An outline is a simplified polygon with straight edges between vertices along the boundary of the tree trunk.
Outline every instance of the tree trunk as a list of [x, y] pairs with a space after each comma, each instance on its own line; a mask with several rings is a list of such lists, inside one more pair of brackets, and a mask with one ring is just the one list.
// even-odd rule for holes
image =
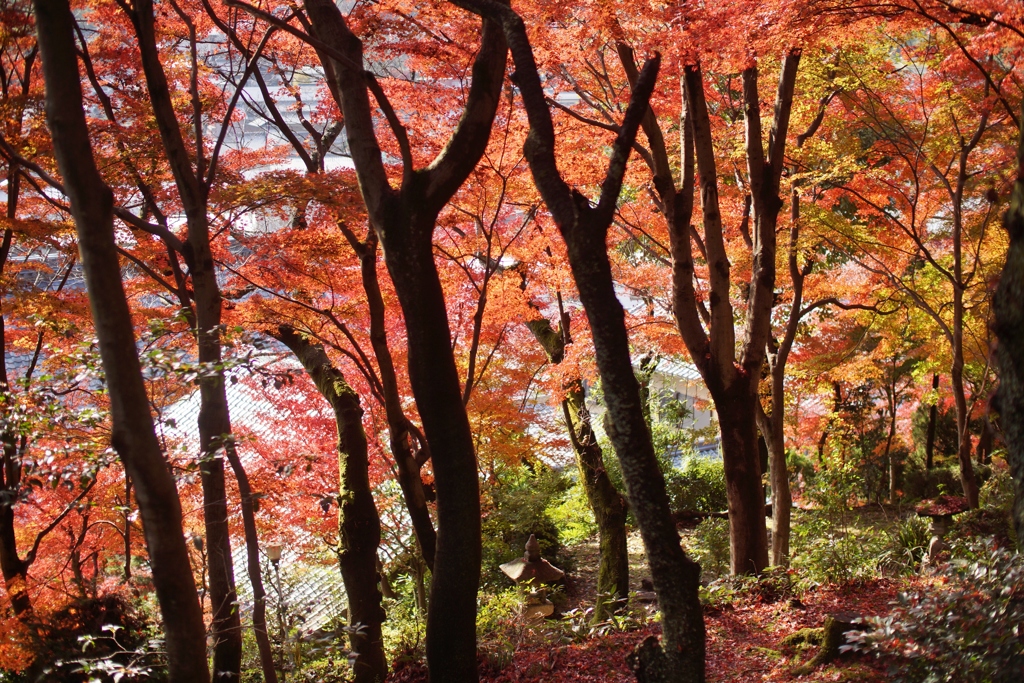
[[259, 551], [258, 533], [255, 521], [254, 496], [249, 479], [232, 440], [225, 444], [224, 451], [235, 475], [241, 501], [243, 527], [246, 550], [247, 568], [253, 593], [253, 630], [265, 683], [277, 683], [277, 675], [266, 620], [266, 592], [263, 582]]
[[770, 476], [772, 495], [772, 551], [771, 565], [785, 567], [789, 565], [792, 504], [792, 496], [789, 483], [789, 475], [784, 440], [780, 433], [773, 435], [770, 456]]
[[[972, 448], [968, 422], [969, 418], [963, 378], [963, 364], [962, 351], [954, 347], [954, 360], [951, 369], [951, 382], [955, 401], [958, 439], [958, 458], [960, 469], [961, 481], [965, 496], [971, 508], [977, 508], [979, 503], [979, 489], [974, 470], [971, 455]], [[954, 327], [961, 326], [954, 320]]]
[[1017, 155], [1017, 173], [1009, 208], [1002, 219], [1010, 239], [1007, 257], [993, 301], [995, 323], [994, 330], [997, 336], [996, 358], [1000, 382], [996, 402], [1007, 449], [1007, 459], [1015, 487], [1013, 519], [1019, 548], [1024, 548], [1024, 133], [1021, 132]]
[[293, 351], [334, 412], [338, 433], [339, 469], [339, 562], [348, 600], [350, 637], [356, 657], [354, 665], [354, 680], [358, 683], [379, 683], [387, 676], [387, 664], [383, 649], [381, 628], [385, 615], [381, 605], [382, 596], [378, 586], [377, 551], [380, 541], [380, 519], [373, 499], [368, 472], [368, 446], [362, 420], [363, 413], [358, 395], [347, 383], [342, 373], [331, 363], [322, 346], [313, 344], [296, 334], [293, 329], [281, 326], [273, 335]]
[[113, 228], [113, 196], [95, 166], [85, 120], [73, 32], [73, 16], [66, 0], [37, 0], [34, 7], [46, 83], [46, 114], [59, 167], [64, 180], [78, 234], [79, 248], [111, 403], [113, 445], [135, 485], [152, 572], [163, 621], [170, 679], [176, 683], [207, 683], [210, 679], [206, 658], [205, 628], [182, 529], [181, 509], [173, 478], [167, 467], [155, 432], [137, 353], [132, 322], [122, 284]]
[[888, 463], [889, 475], [889, 502], [895, 504], [898, 500], [900, 496], [900, 474], [902, 464], [893, 452], [892, 447], [893, 440], [895, 435], [896, 421], [895, 415], [892, 415], [890, 423], [890, 428], [886, 443], [885, 457]]
[[[28, 619], [33, 614], [31, 598], [28, 591], [28, 574], [26, 565], [19, 555], [17, 546], [13, 503], [6, 500], [0, 506], [0, 565], [7, 593], [10, 599], [15, 616], [23, 620]], [[5, 493], [9, 493], [11, 489], [5, 485]]]
[[[562, 405], [564, 419], [572, 444], [581, 481], [598, 526], [600, 555], [597, 588], [597, 597], [593, 617], [594, 622], [607, 620], [610, 609], [628, 599], [629, 579], [627, 537], [625, 526], [627, 507], [626, 502], [613, 485], [605, 468], [602, 451], [593, 432], [581, 380], [577, 379], [568, 383]], [[568, 332], [567, 317], [563, 316], [562, 326], [556, 332], [546, 318], [528, 321], [527, 325], [542, 346], [550, 362], [558, 365], [563, 359]]]
[[[426, 168], [415, 169], [408, 137], [393, 111], [385, 112], [398, 139], [403, 167], [401, 186], [397, 192], [391, 185], [374, 128], [375, 107], [371, 107], [368, 90], [379, 88], [365, 68], [361, 40], [350, 31], [338, 7], [329, 0], [303, 0], [317, 40], [333, 52], [324, 65], [344, 117], [346, 134], [361, 193], [372, 225], [384, 249], [385, 262], [397, 293], [406, 324], [410, 381], [432, 459], [437, 499], [437, 539], [433, 564], [426, 641], [428, 667], [432, 683], [465, 683], [477, 680], [476, 639], [476, 596], [479, 583], [481, 555], [479, 483], [474, 443], [462, 396], [461, 382], [454, 359], [443, 291], [433, 258], [432, 238], [437, 216], [473, 170], [486, 150], [504, 79], [507, 49], [501, 33], [492, 22], [483, 22], [480, 48], [472, 68], [472, 80], [460, 120], [446, 146]], [[386, 99], [380, 95], [378, 104], [387, 110]]]
[[757, 406], [747, 406], [758, 399], [755, 395], [734, 399], [716, 400], [715, 404], [720, 426], [729, 511], [730, 529], [731, 574], [758, 574], [768, 565], [768, 555], [763, 484], [758, 459], [758, 435], [754, 413]]
[[608, 433], [620, 461], [630, 506], [639, 524], [663, 618], [662, 643], [651, 658], [640, 661], [639, 675], [646, 669], [663, 672], [667, 681], [704, 681], [705, 672], [705, 636], [703, 615], [698, 596], [700, 567], [683, 552], [670, 512], [664, 479], [657, 461], [640, 398], [640, 388], [631, 363], [624, 313], [615, 291], [605, 239], [626, 160], [656, 78], [658, 61], [648, 64], [633, 95], [617, 140], [597, 208], [581, 196], [553, 179], [553, 130], [549, 141], [540, 139], [550, 128], [550, 115], [540, 90], [540, 82], [520, 18], [507, 11], [503, 23], [519, 76], [519, 83], [530, 120], [531, 132], [525, 151], [537, 185], [553, 215], [566, 244], [571, 271], [591, 327], [597, 361], [611, 423]]
[[[225, 449], [232, 447], [230, 418], [223, 372], [204, 373], [200, 380], [200, 405], [198, 417], [200, 444], [200, 471], [204, 502], [204, 517], [208, 558], [210, 596], [213, 615], [211, 627], [214, 637], [214, 675], [238, 675], [241, 669], [242, 645], [240, 617], [233, 565], [224, 470]], [[189, 222], [189, 243], [194, 249], [190, 275], [194, 286], [199, 362], [212, 368], [221, 364], [221, 297], [214, 269], [204, 202], [202, 209]], [[255, 530], [251, 508], [243, 505], [243, 525], [246, 517]], [[248, 553], [257, 552], [256, 548], [249, 548]]]
[[625, 526], [627, 511], [626, 502], [613, 485], [605, 469], [602, 451], [593, 432], [581, 385], [578, 381], [571, 386], [563, 402], [563, 408], [566, 425], [570, 432], [581, 480], [598, 526], [600, 556], [597, 586], [597, 597], [593, 617], [594, 622], [606, 621], [611, 612], [624, 605], [629, 593], [629, 576], [627, 535]]
[[639, 387], [631, 363], [623, 310], [616, 296], [603, 235], [591, 225], [577, 225], [566, 238], [570, 263], [582, 302], [589, 318], [606, 402], [611, 419], [609, 434], [621, 466], [631, 508], [639, 524], [663, 618], [662, 651], [671, 677], [664, 680], [685, 681], [703, 681], [705, 637], [703, 615], [698, 596], [700, 567], [683, 552], [671, 514], [663, 476], [659, 467], [641, 404]]
[[531, 127], [524, 149], [535, 182], [567, 247], [569, 263], [593, 336], [597, 363], [611, 420], [609, 435], [621, 465], [630, 506], [640, 526], [663, 619], [662, 645], [645, 648], [647, 655], [638, 661], [637, 676], [656, 671], [668, 681], [705, 681], [705, 627], [698, 595], [700, 566], [685, 555], [671, 515], [664, 481], [644, 417], [639, 386], [632, 366], [623, 308], [617, 297], [605, 243], [630, 153], [656, 81], [660, 57], [649, 60], [639, 75], [613, 148], [596, 207], [566, 184], [556, 164], [554, 127], [523, 20], [510, 8], [499, 3], [455, 0], [460, 5], [501, 24], [516, 68], [515, 78]]
[[977, 463], [980, 465], [986, 465], [991, 463], [991, 454], [993, 443], [993, 432], [991, 420], [989, 413], [987, 411], [983, 418], [982, 427], [982, 431], [976, 451], [977, 457]]
[[[20, 495], [22, 468], [16, 432], [9, 429], [0, 434], [0, 447], [2, 451], [2, 465], [0, 469], [0, 560], [0, 569], [15, 616], [23, 620], [28, 619], [33, 614], [31, 598], [28, 591], [28, 565], [19, 555], [14, 510]], [[4, 357], [0, 359], [0, 390], [10, 397], [10, 387], [6, 364], [6, 331], [3, 317], [0, 313], [0, 336]], [[10, 402], [4, 401], [5, 408]]]
[[[682, 161], [682, 189], [675, 192], [670, 227], [673, 262], [674, 309], [680, 333], [712, 396], [719, 419], [729, 508], [732, 573], [758, 573], [769, 563], [756, 423], [760, 407], [757, 389], [771, 334], [771, 313], [774, 302], [776, 227], [782, 204], [779, 193], [787, 134], [800, 52], [792, 49], [783, 60], [776, 96], [775, 111], [766, 155], [761, 124], [757, 66], [750, 66], [742, 72], [745, 128], [745, 156], [755, 230], [750, 242], [752, 262], [742, 343], [737, 344], [729, 258], [726, 250], [719, 201], [718, 174], [709, 113], [700, 64], [686, 65], [683, 78]], [[703, 247], [710, 285], [707, 333], [698, 313], [705, 304], [697, 299], [690, 227], [697, 166], [704, 231]], [[784, 445], [780, 436], [771, 440], [778, 442], [779, 476], [784, 476]], [[658, 177], [670, 177], [665, 170]]]
[[[221, 363], [221, 297], [211, 250], [207, 209], [208, 186], [204, 178], [203, 149], [195, 149], [196, 163], [194, 168], [175, 112], [166, 76], [159, 56], [152, 0], [137, 0], [127, 12], [135, 28], [146, 85], [166, 157], [185, 213], [187, 228], [187, 247], [185, 255], [194, 292], [194, 319], [199, 362], [216, 367]], [[200, 448], [200, 474], [202, 483], [212, 622], [214, 678], [240, 676], [242, 655], [242, 637], [231, 551], [223, 457], [219, 452], [232, 432], [222, 370], [200, 377], [200, 406], [198, 420]], [[204, 125], [198, 116], [190, 122], [197, 127]]]
[[429, 600], [426, 645], [433, 681], [437, 671], [444, 671], [436, 680], [467, 681], [476, 679], [476, 601], [481, 561], [479, 488], [476, 458], [470, 426], [462, 401], [461, 383], [451, 350], [451, 337], [444, 297], [433, 257], [431, 236], [436, 215], [416, 216], [411, 232], [386, 225], [381, 235], [387, 266], [401, 305], [407, 329], [410, 381], [431, 452], [436, 485], [438, 530]]
[[[32, 615], [32, 605], [27, 583], [28, 577], [27, 568], [18, 551], [14, 509], [19, 499], [22, 469], [18, 448], [16, 431], [7, 428], [0, 436], [0, 447], [2, 451], [2, 463], [0, 467], [0, 546], [0, 569], [15, 616], [24, 620]], [[20, 175], [16, 166], [11, 161], [7, 178], [6, 218], [12, 222], [16, 218], [20, 183]], [[0, 310], [0, 345], [3, 355], [0, 359], [0, 391], [9, 396], [12, 392], [6, 364], [7, 340], [4, 314]], [[6, 267], [14, 231], [9, 227], [4, 232], [3, 243], [0, 247], [0, 275]], [[10, 400], [3, 402], [3, 410], [5, 414], [10, 405]]]
[[776, 566], [789, 566], [789, 544], [791, 527], [792, 501], [784, 440], [783, 407], [779, 405], [784, 400], [781, 387], [776, 390], [774, 383], [781, 384], [783, 380], [773, 367], [772, 413], [768, 415], [761, 408], [757, 412], [757, 421], [758, 429], [762, 436], [766, 435], [765, 440], [769, 450], [769, 470], [772, 498], [772, 532], [771, 565]]
[[[388, 343], [385, 322], [385, 306], [377, 274], [377, 235], [371, 231], [365, 243], [361, 244], [351, 236], [349, 240], [357, 249], [361, 270], [361, 277], [370, 313], [370, 339], [379, 368], [390, 438], [390, 447], [397, 466], [399, 483], [423, 558], [429, 568], [433, 566], [436, 549], [437, 535], [429, 511], [420, 472], [421, 466], [426, 458], [418, 459], [412, 448], [413, 435], [410, 421], [404, 413], [398, 388], [397, 375]], [[421, 448], [428, 450], [429, 456], [428, 444], [421, 444]]]
[[[926, 471], [930, 471], [933, 467], [933, 460], [936, 431], [937, 417], [937, 396], [936, 401], [930, 406], [925, 448], [926, 454]], [[938, 374], [933, 374], [932, 387], [933, 391], [938, 390], [940, 378]]]

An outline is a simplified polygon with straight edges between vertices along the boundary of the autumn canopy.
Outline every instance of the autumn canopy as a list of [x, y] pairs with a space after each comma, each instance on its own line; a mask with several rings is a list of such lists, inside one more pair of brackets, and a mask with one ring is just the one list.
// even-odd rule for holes
[[[717, 3], [520, 0], [0, 0], [0, 574], [0, 681], [479, 681], [565, 680], [679, 682], [771, 680], [1022, 680], [1024, 648], [1014, 630], [1024, 614], [1024, 18], [1020, 0], [731, 0]], [[526, 564], [557, 580], [514, 583], [498, 568], [522, 554]]]

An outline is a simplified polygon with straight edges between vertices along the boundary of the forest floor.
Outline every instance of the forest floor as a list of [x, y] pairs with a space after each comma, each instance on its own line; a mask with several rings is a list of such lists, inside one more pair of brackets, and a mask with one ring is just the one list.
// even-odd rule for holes
[[[737, 590], [714, 606], [705, 606], [707, 637], [707, 679], [709, 683], [861, 681], [868, 683], [885, 681], [884, 665], [864, 655], [847, 654], [832, 663], [800, 676], [793, 670], [810, 660], [818, 651], [817, 645], [784, 646], [782, 639], [804, 628], [821, 628], [827, 616], [842, 613], [876, 616], [886, 614], [897, 593], [908, 588], [910, 580], [877, 579], [843, 587], [821, 587], [797, 594], [773, 595], [760, 591]], [[635, 680], [624, 659], [646, 636], [660, 633], [659, 625], [636, 610], [617, 628], [606, 628], [588, 635], [582, 609], [594, 603], [598, 553], [595, 539], [571, 549], [574, 561], [569, 602], [562, 607], [571, 621], [576, 608], [576, 625], [583, 631], [575, 633], [565, 623], [543, 622], [534, 626], [520, 625], [505, 632], [493, 642], [481, 642], [481, 683], [542, 683], [547, 681], [581, 683], [631, 683]], [[631, 586], [635, 591], [649, 574], [638, 533], [629, 537]], [[426, 681], [425, 671], [415, 667], [394, 672], [388, 680], [403, 683]]]
[[[735, 599], [723, 607], [706, 610], [707, 648], [707, 679], [709, 683], [768, 681], [847, 681], [880, 682], [885, 680], [884, 666], [862, 655], [847, 655], [808, 674], [796, 675], [793, 670], [810, 660], [818, 650], [816, 646], [784, 646], [781, 639], [802, 629], [821, 627], [827, 615], [852, 611], [863, 615], [880, 615], [888, 612], [888, 604], [903, 586], [892, 580], [877, 580], [842, 589], [822, 588], [800, 595], [798, 599], [786, 599], [772, 602], [756, 595]], [[658, 625], [649, 625], [637, 630], [611, 633], [568, 644], [552, 642], [549, 632], [535, 632], [517, 648], [511, 661], [498, 670], [485, 666], [480, 679], [487, 683], [529, 683], [545, 681], [631, 683], [636, 680], [625, 663], [626, 655], [648, 635], [660, 633]]]

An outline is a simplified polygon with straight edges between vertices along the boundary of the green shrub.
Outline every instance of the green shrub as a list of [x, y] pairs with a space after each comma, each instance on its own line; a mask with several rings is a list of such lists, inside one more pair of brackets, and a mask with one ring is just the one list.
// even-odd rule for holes
[[558, 536], [560, 544], [566, 547], [576, 545], [594, 536], [598, 530], [594, 515], [586, 495], [583, 485], [577, 480], [560, 496], [554, 498], [546, 509], [545, 514], [555, 525], [558, 530]]
[[689, 538], [687, 543], [689, 554], [701, 565], [703, 581], [711, 581], [729, 573], [730, 565], [730, 549], [729, 522], [724, 519], [710, 517], [706, 519], [699, 524]]
[[716, 512], [726, 509], [728, 505], [723, 462], [719, 460], [714, 460], [698, 456], [692, 456], [683, 459], [681, 466], [669, 469], [666, 473], [666, 485], [673, 513], [707, 513]]
[[305, 663], [301, 667], [290, 673], [288, 680], [303, 683], [346, 683], [351, 680], [351, 669], [347, 657], [337, 657], [328, 656], [311, 660]]
[[1014, 486], [1013, 481], [1006, 467], [994, 467], [991, 476], [981, 487], [979, 493], [979, 502], [981, 507], [1003, 512], [1009, 514], [1012, 509], [1014, 497]]
[[804, 484], [807, 485], [813, 480], [816, 474], [816, 468], [812, 459], [802, 453], [788, 448], [786, 452], [787, 466], [790, 477], [791, 486], [795, 491], [799, 478], [799, 474], [803, 476]]
[[929, 499], [944, 495], [963, 496], [963, 491], [958, 467], [954, 466], [933, 467], [930, 471], [920, 467], [916, 466], [907, 469], [904, 474], [904, 489], [905, 498], [909, 500]]
[[622, 601], [621, 609], [613, 610], [604, 621], [594, 622], [594, 607], [576, 608], [564, 614], [561, 620], [549, 622], [548, 639], [565, 644], [581, 642], [591, 638], [605, 636], [615, 633], [635, 631], [646, 627], [654, 620], [652, 606], [638, 601], [635, 593], [631, 593], [629, 599]]
[[571, 478], [538, 462], [531, 467], [500, 467], [496, 480], [484, 490], [489, 503], [485, 503], [482, 524], [483, 556], [481, 583], [484, 587], [503, 588], [509, 586], [509, 579], [499, 570], [501, 564], [523, 555], [526, 542], [532, 533], [536, 536], [543, 557], [563, 570], [571, 571], [572, 557], [563, 551], [558, 527], [549, 512], [572, 486]]
[[870, 651], [889, 657], [892, 664], [890, 676], [895, 683], [938, 683], [968, 681], [979, 683], [1018, 683], [1024, 675], [1024, 569], [1024, 556], [998, 548], [976, 547], [973, 551], [976, 561], [953, 560], [942, 569], [939, 583], [919, 591], [901, 594], [893, 611], [886, 617], [867, 619], [873, 630], [846, 636], [852, 644], [844, 648]]
[[716, 609], [739, 602], [747, 603], [752, 599], [765, 603], [773, 603], [783, 599], [795, 597], [797, 593], [799, 573], [797, 570], [780, 567], [768, 567], [759, 575], [722, 576], [700, 587], [700, 598], [703, 605]]
[[794, 526], [792, 534], [793, 567], [803, 571], [803, 581], [809, 583], [821, 583], [840, 584], [873, 576], [877, 570], [877, 559], [881, 553], [884, 542], [880, 535], [854, 526], [853, 506], [857, 504], [857, 497], [864, 485], [854, 466], [837, 464], [818, 473], [813, 485], [808, 488], [807, 496], [816, 507], [806, 513], [803, 523]]
[[496, 593], [480, 595], [478, 599], [477, 624], [478, 650], [483, 656], [488, 668], [496, 672], [502, 671], [511, 664], [515, 653], [525, 641], [528, 628], [523, 619], [525, 591], [520, 587], [513, 587]]
[[1012, 519], [1008, 511], [982, 507], [978, 509], [969, 510], [955, 517], [949, 537], [951, 543], [962, 542], [969, 543], [979, 540], [990, 540], [1001, 548], [1012, 550], [1015, 546], [1014, 535], [1012, 527]]
[[927, 551], [931, 536], [928, 521], [918, 516], [913, 516], [897, 521], [893, 528], [885, 532], [885, 545], [878, 561], [878, 567], [884, 574], [911, 575], [917, 572]]
[[155, 621], [142, 604], [115, 593], [98, 597], [75, 600], [35, 624], [31, 648], [35, 659], [24, 672], [10, 676], [7, 680], [31, 682], [39, 681], [94, 682], [105, 683], [109, 681], [125, 683], [166, 681], [167, 675], [163, 644]]
[[408, 575], [401, 575], [390, 583], [396, 597], [392, 599], [385, 599], [382, 605], [387, 616], [382, 625], [382, 634], [385, 653], [388, 660], [395, 669], [407, 666], [416, 666], [425, 659], [425, 627], [424, 618], [416, 606], [414, 579]]

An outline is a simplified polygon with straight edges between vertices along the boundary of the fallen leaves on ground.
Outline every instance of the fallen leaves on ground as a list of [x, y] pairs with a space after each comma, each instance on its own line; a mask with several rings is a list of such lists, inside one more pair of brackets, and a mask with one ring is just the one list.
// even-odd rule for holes
[[[705, 617], [707, 632], [707, 683], [721, 683], [763, 681], [775, 683], [787, 681], [814, 682], [837, 681], [880, 682], [885, 680], [882, 667], [871, 658], [863, 655], [845, 655], [835, 662], [802, 676], [792, 674], [793, 667], [808, 660], [818, 651], [816, 646], [783, 646], [781, 642], [784, 637], [801, 629], [821, 627], [827, 615], [853, 612], [864, 616], [885, 614], [898, 592], [907, 588], [907, 581], [881, 579], [845, 587], [823, 587], [800, 594], [797, 598], [766, 602], [758, 597], [747, 597], [720, 608], [708, 609]], [[643, 629], [598, 636], [574, 644], [554, 644], [539, 632], [515, 652], [511, 661], [499, 669], [485, 657], [481, 658], [481, 683], [529, 683], [547, 681], [574, 683], [630, 683], [635, 680], [625, 663], [625, 656], [648, 635], [658, 633], [659, 628], [655, 625]], [[426, 680], [425, 670], [417, 667], [396, 671], [388, 681], [407, 683]]]

